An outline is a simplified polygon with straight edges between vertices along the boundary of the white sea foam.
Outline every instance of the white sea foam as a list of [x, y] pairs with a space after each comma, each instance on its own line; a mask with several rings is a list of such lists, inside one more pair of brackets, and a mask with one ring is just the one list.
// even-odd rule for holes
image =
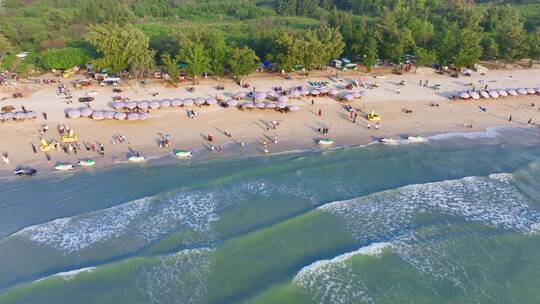
[[79, 274], [80, 273], [88, 272], [92, 272], [96, 267], [85, 267], [87, 268], [82, 268], [64, 272], [57, 273], [34, 281], [35, 282], [39, 282], [52, 277], [61, 277], [65, 280], [69, 281]]
[[493, 128], [489, 128], [483, 131], [469, 132], [455, 132], [438, 134], [433, 136], [429, 136], [428, 140], [433, 141], [438, 141], [451, 139], [458, 138], [477, 139], [494, 138], [498, 138], [501, 134], [500, 132], [504, 130], [511, 129], [507, 127], [495, 127]]

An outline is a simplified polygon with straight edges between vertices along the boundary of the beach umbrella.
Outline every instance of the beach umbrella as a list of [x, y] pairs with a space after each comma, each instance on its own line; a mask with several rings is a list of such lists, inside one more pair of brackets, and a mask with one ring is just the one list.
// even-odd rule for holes
[[130, 121], [134, 121], [139, 119], [139, 114], [137, 113], [131, 113], [127, 114], [127, 119]]
[[527, 88], [526, 90], [528, 94], [535, 94], [535, 92], [536, 94], [535, 89], [531, 88]]
[[469, 94], [471, 98], [476, 100], [480, 99], [480, 96], [478, 92], [474, 91], [472, 92], [469, 93]]
[[104, 118], [107, 119], [113, 119], [115, 114], [115, 112], [113, 111], [108, 111], [104, 112]]
[[250, 109], [254, 108], [254, 104], [253, 103], [248, 101], [248, 102], [241, 103], [243, 104], [241, 106], [244, 108]]
[[266, 96], [266, 98], [270, 99], [275, 98], [277, 97], [277, 93], [274, 91], [270, 90], [270, 91], [265, 92]]
[[69, 109], [67, 112], [68, 117], [73, 118], [77, 118], [81, 117], [81, 111], [80, 111], [76, 109]]
[[32, 111], [29, 111], [25, 113], [26, 118], [29, 119], [33, 119], [37, 118], [37, 113], [36, 113]]
[[103, 120], [104, 118], [104, 112], [102, 111], [94, 111], [92, 114], [92, 119], [95, 120]]
[[197, 98], [194, 100], [194, 104], [198, 106], [201, 106], [207, 101], [203, 98]]
[[535, 88], [536, 93], [539, 94], [540, 94], [540, 86], [539, 88]]
[[276, 108], [276, 104], [272, 102], [266, 102], [265, 104], [265, 108], [269, 109], [273, 109]]
[[328, 91], [329, 94], [334, 96], [339, 94], [339, 91], [337, 89], [333, 88], [329, 89], [329, 93]]
[[314, 89], [315, 90], [311, 90], [310, 93], [310, 94], [314, 96], [317, 96], [321, 93], [319, 91]]
[[182, 103], [183, 103], [183, 106], [192, 106], [194, 104], [194, 100], [190, 98], [185, 98], [187, 99], [184, 99]]
[[299, 111], [300, 109], [298, 106], [294, 105], [288, 105], [287, 107], [289, 111]]
[[516, 96], [519, 94], [514, 90], [512, 89], [508, 89], [507, 91], [509, 95]]
[[18, 112], [14, 113], [13, 117], [17, 120], [23, 120], [27, 117], [26, 116], [24, 112]]
[[155, 100], [148, 103], [150, 109], [159, 109], [160, 107], [160, 103], [157, 101]]
[[114, 115], [114, 119], [119, 120], [123, 120], [127, 118], [127, 114], [122, 112], [116, 112]]
[[82, 108], [80, 109], [81, 115], [81, 117], [90, 117], [92, 115], [93, 111], [91, 108], [85, 107], [86, 108]]
[[487, 99], [491, 97], [490, 96], [489, 93], [485, 91], [481, 91], [480, 94], [482, 97]]
[[171, 106], [171, 100], [167, 99], [166, 99], [159, 101], [160, 107], [161, 108], [167, 108]]
[[260, 101], [265, 99], [266, 97], [266, 93], [262, 92], [259, 92], [254, 95], [255, 100], [256, 100]]
[[0, 121], [6, 120], [4, 118], [4, 117], [3, 113], [0, 112]]
[[298, 98], [301, 94], [299, 91], [295, 90], [290, 92], [289, 91], [289, 95], [294, 98]]
[[137, 103], [137, 108], [142, 109], [140, 110], [145, 110], [149, 108], [149, 103], [146, 101], [142, 101]]
[[150, 113], [142, 112], [144, 113], [139, 113], [139, 119], [142, 120], [146, 120], [150, 118], [151, 117]]
[[265, 103], [263, 102], [258, 102], [254, 104], [255, 107], [259, 109], [261, 109], [265, 108]]
[[5, 120], [9, 120], [14, 118], [13, 115], [13, 113], [7, 112], [5, 113], [3, 113], [3, 119]]
[[278, 99], [279, 102], [286, 102], [288, 101], [288, 97], [283, 95], [284, 96], [279, 96]]
[[217, 100], [215, 98], [209, 97], [211, 98], [207, 98], [205, 102], [205, 103], [209, 105], [213, 105], [217, 104]]
[[129, 101], [131, 102], [127, 102], [125, 105], [126, 108], [131, 110], [136, 108], [137, 107], [137, 103], [133, 101]]
[[341, 98], [348, 100], [349, 101], [354, 99], [352, 98], [354, 98], [352, 94], [348, 93], [345, 93], [341, 95]]
[[328, 87], [324, 87], [319, 89], [320, 93], [324, 94], [328, 94], [330, 90]]
[[497, 91], [501, 97], [505, 97], [509, 95], [508, 94], [505, 90], [500, 89]]
[[300, 95], [306, 96], [310, 94], [309, 90], [305, 89], [301, 89], [303, 90], [300, 90]]
[[527, 90], [522, 88], [521, 88], [517, 90], [517, 94], [518, 93], [522, 95], [526, 95], [527, 94]]
[[238, 100], [242, 99], [246, 97], [246, 93], [244, 92], [238, 92], [234, 94], [233, 97], [233, 98]]
[[232, 100], [229, 100], [225, 103], [229, 106], [234, 107], [238, 105], [238, 101], [234, 99], [230, 99]]
[[499, 95], [496, 91], [492, 90], [488, 92], [490, 96], [490, 97], [495, 98], [499, 98]]
[[113, 103], [112, 107], [115, 109], [120, 109], [124, 108], [126, 103], [124, 102], [117, 102]]
[[287, 106], [286, 102], [280, 101], [276, 104], [276, 107], [279, 109], [283, 109], [287, 107]]
[[180, 99], [173, 99], [171, 102], [171, 106], [178, 107], [183, 106], [182, 100]]
[[462, 99], [467, 99], [471, 97], [467, 92], [463, 92], [459, 94], [459, 97]]
[[363, 92], [357, 91], [353, 91], [355, 92], [352, 92], [353, 97], [356, 98], [361, 98], [359, 97], [363, 96]]

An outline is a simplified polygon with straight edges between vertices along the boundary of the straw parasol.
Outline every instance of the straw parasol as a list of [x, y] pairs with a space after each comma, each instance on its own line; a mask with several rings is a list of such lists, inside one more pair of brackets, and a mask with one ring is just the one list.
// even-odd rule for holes
[[25, 113], [26, 118], [29, 119], [33, 119], [37, 118], [37, 113], [36, 113], [32, 111], [29, 111]]
[[244, 108], [250, 109], [254, 108], [254, 104], [251, 102], [248, 101], [241, 104], [243, 105], [240, 105]]
[[361, 98], [359, 97], [363, 96], [363, 92], [357, 91], [353, 91], [355, 92], [352, 92], [353, 97], [356, 98]]
[[149, 102], [148, 104], [150, 109], [158, 109], [160, 108], [160, 104], [159, 102], [154, 100], [154, 101]]
[[112, 111], [107, 111], [105, 112], [104, 113], [104, 118], [107, 119], [113, 119], [116, 112]]
[[183, 106], [183, 103], [181, 99], [173, 99], [171, 102], [171, 106], [178, 107]]
[[320, 93], [318, 90], [314, 89], [310, 91], [310, 94], [314, 96], [318, 96]]
[[104, 118], [104, 112], [102, 111], [94, 111], [92, 114], [92, 119], [95, 120], [103, 120]]
[[264, 102], [258, 102], [254, 104], [255, 107], [259, 109], [262, 109], [266, 107], [264, 106], [266, 106]]
[[150, 118], [151, 117], [150, 113], [142, 112], [144, 113], [139, 113], [139, 119], [142, 120], [146, 120]]
[[471, 97], [467, 92], [461, 92], [459, 95], [460, 98], [463, 99], [467, 99]]
[[149, 103], [146, 101], [142, 101], [137, 103], [137, 108], [142, 109], [140, 110], [145, 110], [149, 108]]
[[491, 90], [487, 93], [491, 96], [489, 97], [495, 98], [499, 98], [499, 94], [495, 91], [493, 90]]
[[213, 105], [217, 104], [217, 100], [215, 98], [209, 97], [211, 98], [207, 98], [205, 102], [205, 103], [209, 105]]
[[137, 113], [131, 113], [127, 114], [127, 119], [130, 121], [134, 121], [139, 119], [139, 114]]
[[334, 96], [339, 94], [339, 91], [337, 89], [333, 88], [329, 89], [329, 93], [328, 91], [329, 95], [330, 95]]
[[183, 103], [183, 106], [192, 106], [194, 104], [194, 100], [190, 98], [185, 98], [187, 99], [184, 99], [182, 103]]
[[167, 99], [166, 99], [159, 101], [160, 107], [161, 108], [167, 108], [171, 106], [171, 100]]
[[478, 92], [472, 91], [474, 92], [470, 92], [469, 94], [471, 98], [476, 100], [480, 99], [480, 94], [479, 96]]
[[125, 105], [126, 108], [132, 110], [136, 108], [137, 107], [137, 103], [132, 101], [128, 102]]
[[330, 91], [331, 90], [327, 87], [324, 87], [319, 89], [320, 93], [324, 94], [328, 94]]
[[491, 97], [490, 96], [489, 93], [485, 91], [481, 91], [480, 94], [482, 97], [487, 99]]
[[535, 90], [536, 89], [531, 88], [527, 88], [526, 90], [528, 94], [532, 94], [531, 95], [536, 93]]
[[77, 118], [81, 117], [81, 111], [80, 111], [76, 109], [69, 109], [68, 111], [67, 109], [67, 114], [69, 118]]
[[17, 120], [23, 120], [27, 117], [26, 116], [24, 112], [18, 112], [14, 113], [13, 117]]
[[207, 101], [203, 98], [196, 98], [194, 101], [195, 105], [200, 106], [201, 106]]
[[9, 120], [14, 118], [13, 115], [14, 114], [10, 112], [6, 112], [4, 113], [3, 114], [3, 119], [5, 120]]
[[280, 101], [278, 103], [277, 101], [276, 107], [279, 109], [283, 109], [287, 107], [287, 106], [286, 102]]
[[500, 89], [497, 91], [498, 93], [501, 97], [505, 97], [509, 95], [508, 94], [505, 90], [501, 89]]
[[113, 103], [112, 107], [115, 109], [121, 109], [125, 107], [126, 103], [124, 102], [117, 102]]
[[512, 89], [508, 89], [507, 91], [509, 95], [516, 96], [519, 94], [514, 90]]
[[299, 111], [300, 109], [298, 106], [294, 105], [289, 105], [287, 106], [288, 110], [293, 112], [294, 111]]
[[290, 92], [289, 91], [289, 96], [293, 98], [296, 98], [300, 97], [301, 93], [299, 91], [295, 90], [294, 90]]
[[518, 93], [522, 95], [526, 95], [527, 94], [527, 90], [522, 88], [521, 88], [517, 90], [517, 94]]
[[287, 102], [289, 98], [288, 97], [283, 95], [284, 96], [279, 96], [278, 99], [279, 102]]
[[90, 117], [92, 115], [93, 111], [91, 108], [86, 107], [81, 109], [80, 108], [81, 116], [82, 117]]
[[116, 112], [114, 115], [114, 119], [119, 120], [123, 120], [127, 118], [127, 114], [122, 112]]
[[300, 95], [306, 96], [310, 94], [310, 91], [306, 89], [303, 89], [299, 91]]
[[238, 101], [234, 99], [231, 99], [227, 101], [226, 104], [231, 107], [234, 107], [238, 105]]
[[272, 102], [266, 102], [265, 104], [265, 108], [269, 109], [273, 109], [276, 108], [276, 104]]
[[246, 93], [244, 92], [238, 92], [234, 94], [233, 97], [234, 99], [239, 100], [240, 100], [246, 97]]

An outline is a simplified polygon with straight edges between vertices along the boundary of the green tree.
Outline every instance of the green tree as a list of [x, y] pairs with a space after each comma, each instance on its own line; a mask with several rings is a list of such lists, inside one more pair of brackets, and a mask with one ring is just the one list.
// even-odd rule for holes
[[416, 65], [419, 65], [430, 66], [436, 63], [437, 61], [437, 55], [435, 51], [434, 50], [430, 50], [420, 47], [416, 47], [414, 51], [415, 57], [415, 61]]
[[193, 44], [192, 46], [183, 49], [180, 55], [181, 60], [186, 64], [186, 70], [189, 75], [193, 77], [194, 83], [202, 73], [207, 72], [211, 69], [210, 59], [204, 50], [203, 46], [200, 44]]
[[505, 62], [513, 62], [523, 55], [523, 48], [526, 37], [520, 13], [514, 8], [509, 5], [504, 5], [506, 6], [497, 7], [490, 12], [495, 15], [496, 21], [493, 22], [493, 34], [496, 42], [499, 47], [499, 54], [501, 58], [505, 60]]
[[224, 75], [227, 58], [229, 50], [224, 38], [221, 34], [216, 31], [209, 31], [204, 33], [202, 41], [204, 45], [210, 59], [210, 67], [209, 71], [216, 76], [220, 76]]
[[481, 40], [480, 44], [482, 49], [482, 55], [483, 57], [491, 60], [495, 60], [498, 55], [498, 46], [494, 39], [488, 35], [484, 35]]
[[479, 33], [468, 29], [460, 31], [458, 41], [459, 48], [457, 54], [454, 59], [453, 62], [456, 67], [459, 68], [470, 66], [471, 67], [478, 61], [482, 53], [480, 42], [481, 37]]
[[260, 59], [253, 50], [245, 46], [241, 48], [236, 48], [232, 49], [231, 56], [228, 61], [228, 65], [231, 73], [236, 79], [240, 84], [243, 77], [254, 71], [258, 67]]
[[525, 54], [530, 60], [530, 66], [532, 66], [534, 61], [536, 60], [540, 60], [540, 28], [534, 32], [528, 35], [525, 45]]
[[90, 57], [86, 51], [82, 49], [78, 48], [69, 48], [49, 49], [41, 53], [40, 58], [40, 65], [45, 69], [58, 69], [63, 70], [77, 66], [83, 65], [89, 61]]
[[170, 77], [170, 79], [171, 83], [175, 84], [177, 83], [180, 72], [178, 65], [179, 60], [178, 56], [174, 58], [170, 56], [170, 54], [166, 52], [161, 54], [161, 61], [164, 68], [167, 73]]
[[400, 59], [404, 54], [408, 46], [412, 45], [412, 38], [409, 30], [405, 28], [399, 28], [394, 15], [389, 10], [385, 10], [381, 21], [378, 25], [376, 31], [378, 39], [379, 53], [382, 59], [390, 60], [395, 63], [398, 63]]
[[149, 50], [149, 42], [148, 38], [142, 31], [131, 26], [122, 26], [112, 23], [93, 25], [87, 34], [86, 41], [95, 47], [102, 57], [95, 60], [95, 65], [101, 68], [109, 69], [112, 72], [118, 72], [129, 71], [136, 76], [140, 76], [145, 72], [149, 71], [154, 66], [154, 51]]
[[0, 56], [1, 56], [13, 50], [13, 48], [10, 42], [5, 36], [0, 33]]

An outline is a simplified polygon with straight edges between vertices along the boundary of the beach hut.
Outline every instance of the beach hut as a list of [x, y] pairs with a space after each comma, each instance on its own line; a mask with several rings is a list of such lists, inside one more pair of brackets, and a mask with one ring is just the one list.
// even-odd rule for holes
[[515, 90], [511, 89], [508, 89], [507, 91], [509, 95], [513, 96], [517, 96], [518, 94]]
[[136, 108], [137, 107], [137, 103], [133, 101], [129, 101], [131, 102], [127, 102], [125, 105], [126, 108], [132, 110]]
[[480, 99], [480, 96], [478, 92], [474, 91], [470, 92], [469, 94], [471, 98], [476, 100]]
[[490, 97], [495, 98], [499, 98], [499, 94], [495, 91], [493, 90], [491, 90], [487, 93], [489, 93]]
[[160, 108], [160, 104], [159, 101], [154, 100], [154, 101], [149, 102], [148, 104], [150, 109], [158, 109]]
[[508, 94], [505, 90], [501, 89], [500, 89], [497, 91], [501, 97], [507, 97], [508, 95]]
[[114, 119], [114, 116], [116, 112], [112, 111], [105, 111], [104, 114], [104, 119]]
[[469, 94], [466, 92], [461, 92], [459, 95], [460, 98], [463, 99], [469, 99], [471, 97], [470, 94]]
[[266, 102], [265, 104], [265, 108], [270, 109], [274, 109], [276, 108], [276, 104], [273, 102]]
[[194, 104], [194, 100], [190, 98], [185, 98], [187, 99], [184, 99], [182, 103], [183, 103], [183, 106], [192, 106]]
[[231, 99], [227, 101], [226, 104], [231, 107], [234, 107], [238, 105], [238, 101], [234, 99]]
[[125, 107], [125, 102], [116, 102], [114, 103], [113, 103], [112, 107], [115, 109], [121, 109]]
[[137, 113], [131, 113], [127, 114], [127, 119], [130, 121], [134, 121], [139, 120], [139, 114]]
[[167, 108], [171, 106], [171, 100], [167, 99], [166, 99], [159, 101], [160, 107], [161, 108]]
[[201, 106], [205, 104], [206, 100], [203, 98], [197, 98], [194, 100], [194, 104], [198, 106]]
[[527, 88], [526, 90], [528, 94], [534, 95], [536, 93], [535, 90], [536, 89], [531, 88]]
[[171, 102], [171, 106], [175, 107], [179, 107], [183, 106], [183, 103], [181, 99], [173, 99]]
[[527, 90], [522, 88], [518, 89], [517, 88], [517, 93], [522, 94], [520, 95], [525, 95], [527, 94]]
[[77, 118], [81, 117], [81, 112], [79, 110], [75, 109], [69, 109], [67, 112], [67, 116], [70, 118]]
[[104, 112], [102, 111], [94, 111], [92, 114], [92, 119], [95, 120], [103, 120], [104, 118]]
[[217, 100], [215, 98], [209, 97], [211, 98], [207, 98], [205, 102], [205, 104], [210, 105], [215, 105], [217, 104]]
[[489, 93], [485, 91], [481, 91], [480, 94], [482, 97], [487, 99], [491, 97], [490, 96]]
[[32, 111], [28, 111], [25, 113], [26, 119], [33, 119], [37, 118], [37, 113]]
[[122, 112], [116, 112], [114, 115], [114, 119], [119, 120], [123, 120], [127, 118], [127, 114]]
[[298, 111], [301, 109], [296, 105], [288, 105], [287, 108], [289, 111], [294, 112], [294, 111]]
[[265, 103], [263, 102], [258, 102], [254, 104], [255, 107], [259, 109], [264, 109], [265, 107]]
[[238, 92], [234, 94], [233, 97], [234, 99], [239, 100], [240, 100], [246, 97], [246, 93], [244, 92]]
[[92, 115], [93, 111], [91, 108], [85, 107], [80, 109], [81, 115], [81, 117], [90, 117]]
[[284, 102], [284, 103], [288, 101], [288, 97], [283, 95], [284, 96], [279, 96], [278, 98], [278, 102]]
[[144, 113], [139, 113], [139, 119], [142, 120], [146, 120], [150, 118], [151, 117], [150, 113], [142, 112]]
[[280, 101], [278, 103], [277, 101], [276, 107], [279, 109], [285, 109], [287, 106], [286, 102]]
[[137, 108], [138, 108], [142, 110], [147, 110], [149, 108], [149, 104], [148, 101], [142, 101], [137, 103]]

